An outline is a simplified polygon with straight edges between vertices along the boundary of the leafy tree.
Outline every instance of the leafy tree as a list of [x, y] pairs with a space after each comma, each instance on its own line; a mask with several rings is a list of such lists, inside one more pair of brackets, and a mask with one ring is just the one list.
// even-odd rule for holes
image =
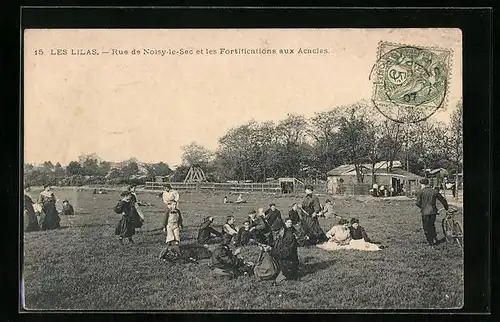
[[304, 146], [306, 139], [308, 124], [304, 116], [300, 116], [291, 114], [284, 120], [280, 122], [276, 128], [277, 140], [277, 160], [279, 163], [279, 176], [285, 176], [298, 177], [307, 156]]
[[446, 137], [444, 141], [447, 159], [452, 163], [455, 173], [456, 186], [458, 186], [458, 173], [460, 173], [462, 169], [463, 161], [463, 104], [461, 100], [457, 105], [454, 111], [451, 116], [450, 124], [448, 125], [447, 130]]
[[177, 167], [176, 167], [174, 171], [173, 170], [172, 181], [176, 182], [180, 182], [184, 181], [185, 177], [186, 177], [188, 172], [190, 168], [190, 166], [185, 165], [181, 165]]
[[99, 173], [99, 163], [98, 159], [87, 158], [83, 163], [82, 167], [83, 171], [82, 169], [84, 175], [93, 176], [98, 175]]
[[167, 164], [163, 162], [161, 162], [153, 164], [153, 167], [155, 175], [160, 176], [167, 176], [172, 174], [173, 172], [173, 171]]
[[54, 166], [51, 161], [46, 161], [42, 164], [41, 168], [41, 172], [42, 171], [45, 173], [49, 173], [53, 172], [55, 167]]
[[213, 158], [213, 153], [201, 145], [200, 145], [195, 142], [193, 142], [188, 145], [182, 146], [181, 148], [183, 151], [182, 157], [182, 161], [183, 165], [189, 166], [206, 167]]
[[249, 176], [251, 160], [251, 153], [250, 149], [251, 145], [251, 138], [255, 122], [251, 122], [229, 130], [224, 136], [219, 139], [219, 147], [216, 155], [217, 157], [217, 162], [213, 162], [216, 164], [219, 171], [224, 172], [224, 177], [231, 179], [247, 180]]
[[136, 174], [139, 172], [139, 168], [137, 163], [135, 162], [129, 162], [129, 163], [122, 167], [121, 170], [125, 178], [128, 178], [135, 174]]
[[59, 162], [57, 162], [54, 168], [55, 177], [58, 179], [62, 178], [66, 176], [66, 171]]
[[354, 164], [358, 183], [364, 183], [364, 173], [363, 164], [369, 160], [373, 144], [373, 125], [366, 112], [366, 107], [358, 103], [342, 108], [343, 115], [339, 117], [339, 150], [345, 157], [346, 163]]
[[66, 168], [67, 173], [70, 175], [83, 175], [83, 169], [80, 163], [76, 161], [71, 161]]
[[96, 174], [100, 176], [106, 176], [109, 172], [111, 169], [111, 163], [107, 161], [100, 161], [98, 167], [96, 171]]
[[313, 143], [309, 163], [311, 167], [315, 169], [314, 172], [325, 176], [328, 171], [342, 163], [342, 159], [338, 151], [339, 143], [338, 129], [339, 125], [339, 110], [335, 108], [325, 112], [316, 113], [314, 117], [311, 118], [308, 132], [313, 139]]

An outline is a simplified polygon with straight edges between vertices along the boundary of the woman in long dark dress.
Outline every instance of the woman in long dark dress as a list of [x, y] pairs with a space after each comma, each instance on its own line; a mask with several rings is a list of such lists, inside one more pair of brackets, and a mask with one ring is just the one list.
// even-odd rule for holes
[[328, 240], [326, 236], [319, 223], [318, 216], [322, 209], [319, 200], [317, 196], [313, 194], [313, 187], [310, 185], [306, 185], [305, 189], [306, 195], [303, 201], [302, 206], [303, 213], [302, 220], [302, 227], [305, 233], [309, 238], [309, 242], [315, 244], [321, 243]]
[[144, 220], [142, 213], [138, 205], [139, 203], [135, 190], [136, 187], [137, 186], [133, 185], [127, 188], [127, 190], [131, 193], [131, 199], [133, 219], [134, 224], [135, 228], [140, 228], [143, 226]]
[[60, 228], [60, 218], [58, 212], [56, 208], [56, 198], [54, 194], [49, 185], [45, 185], [43, 190], [40, 194], [38, 202], [42, 207], [42, 211], [40, 217], [40, 228], [43, 230], [47, 230]]
[[26, 191], [25, 190], [24, 199], [24, 215], [25, 231], [27, 232], [32, 231], [36, 231], [40, 229], [37, 217], [34, 210], [33, 203], [32, 199], [27, 195]]
[[298, 247], [292, 220], [288, 217], [285, 221], [285, 227], [281, 229], [277, 239], [271, 250], [271, 256], [277, 260], [281, 270], [281, 274], [277, 277], [276, 281], [282, 280], [281, 275], [288, 280], [294, 280], [298, 278], [298, 270], [299, 262], [297, 248]]
[[135, 229], [136, 225], [134, 220], [133, 205], [133, 195], [129, 190], [121, 194], [123, 197], [114, 208], [114, 211], [118, 214], [122, 214], [122, 217], [118, 223], [115, 230], [115, 235], [118, 235], [119, 237], [120, 244], [123, 244], [123, 239], [128, 238], [129, 242], [133, 243], [132, 237], [135, 233]]

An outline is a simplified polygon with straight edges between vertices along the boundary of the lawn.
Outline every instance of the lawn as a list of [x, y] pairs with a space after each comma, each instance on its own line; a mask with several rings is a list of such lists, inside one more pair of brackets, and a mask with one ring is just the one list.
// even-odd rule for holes
[[[158, 256], [164, 245], [164, 234], [159, 230], [164, 216], [163, 203], [156, 193], [138, 192], [138, 199], [154, 205], [142, 208], [147, 221], [134, 238], [135, 244], [120, 245], [114, 234], [114, 228], [120, 217], [112, 211], [119, 198], [118, 192], [94, 196], [90, 190], [62, 189], [54, 190], [58, 199], [68, 198], [75, 207], [76, 216], [62, 217], [60, 230], [25, 233], [24, 238], [24, 259], [23, 272], [25, 308], [36, 310], [268, 310], [292, 309], [305, 310], [330, 309], [406, 309], [457, 308], [462, 307], [464, 292], [462, 251], [455, 244], [444, 243], [433, 249], [426, 245], [421, 225], [421, 218], [413, 201], [372, 199], [368, 198], [341, 198], [335, 200], [335, 208], [341, 216], [358, 218], [371, 238], [388, 246], [379, 252], [365, 252], [350, 250], [328, 252], [315, 247], [299, 249], [302, 278], [298, 281], [287, 281], [277, 284], [271, 281], [260, 281], [254, 276], [225, 280], [213, 276], [207, 264], [172, 264], [159, 260]], [[194, 243], [198, 226], [206, 215], [216, 216], [215, 225], [221, 227], [227, 215], [234, 214], [239, 227], [250, 209], [264, 207], [274, 201], [285, 217], [292, 201], [301, 201], [301, 196], [247, 195], [248, 204], [222, 204], [223, 195], [213, 193], [181, 192], [181, 206], [185, 227], [181, 234], [182, 243]], [[257, 249], [247, 249], [244, 254], [248, 260], [256, 261]], [[334, 219], [320, 219], [325, 232], [332, 224]], [[438, 237], [442, 237], [439, 216], [437, 222]], [[36, 198], [39, 191], [32, 191], [31, 195]], [[324, 203], [325, 195], [319, 198]]]

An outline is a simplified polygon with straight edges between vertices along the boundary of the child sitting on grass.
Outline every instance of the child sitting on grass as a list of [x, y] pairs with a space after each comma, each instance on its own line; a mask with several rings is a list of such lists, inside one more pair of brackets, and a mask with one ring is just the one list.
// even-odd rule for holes
[[67, 199], [66, 199], [63, 201], [61, 215], [74, 215], [74, 209], [72, 205], [71, 205]]

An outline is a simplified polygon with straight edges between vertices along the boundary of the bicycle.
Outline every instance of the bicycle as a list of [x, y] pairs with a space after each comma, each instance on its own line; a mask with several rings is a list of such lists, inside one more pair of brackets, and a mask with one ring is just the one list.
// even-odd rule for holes
[[[454, 208], [450, 208], [446, 211], [445, 216], [442, 220], [442, 225], [443, 233], [447, 241], [452, 242], [456, 242], [460, 248], [463, 248], [463, 231], [461, 223], [455, 219], [455, 215], [458, 209]], [[437, 213], [441, 214], [445, 209], [443, 208]]]

